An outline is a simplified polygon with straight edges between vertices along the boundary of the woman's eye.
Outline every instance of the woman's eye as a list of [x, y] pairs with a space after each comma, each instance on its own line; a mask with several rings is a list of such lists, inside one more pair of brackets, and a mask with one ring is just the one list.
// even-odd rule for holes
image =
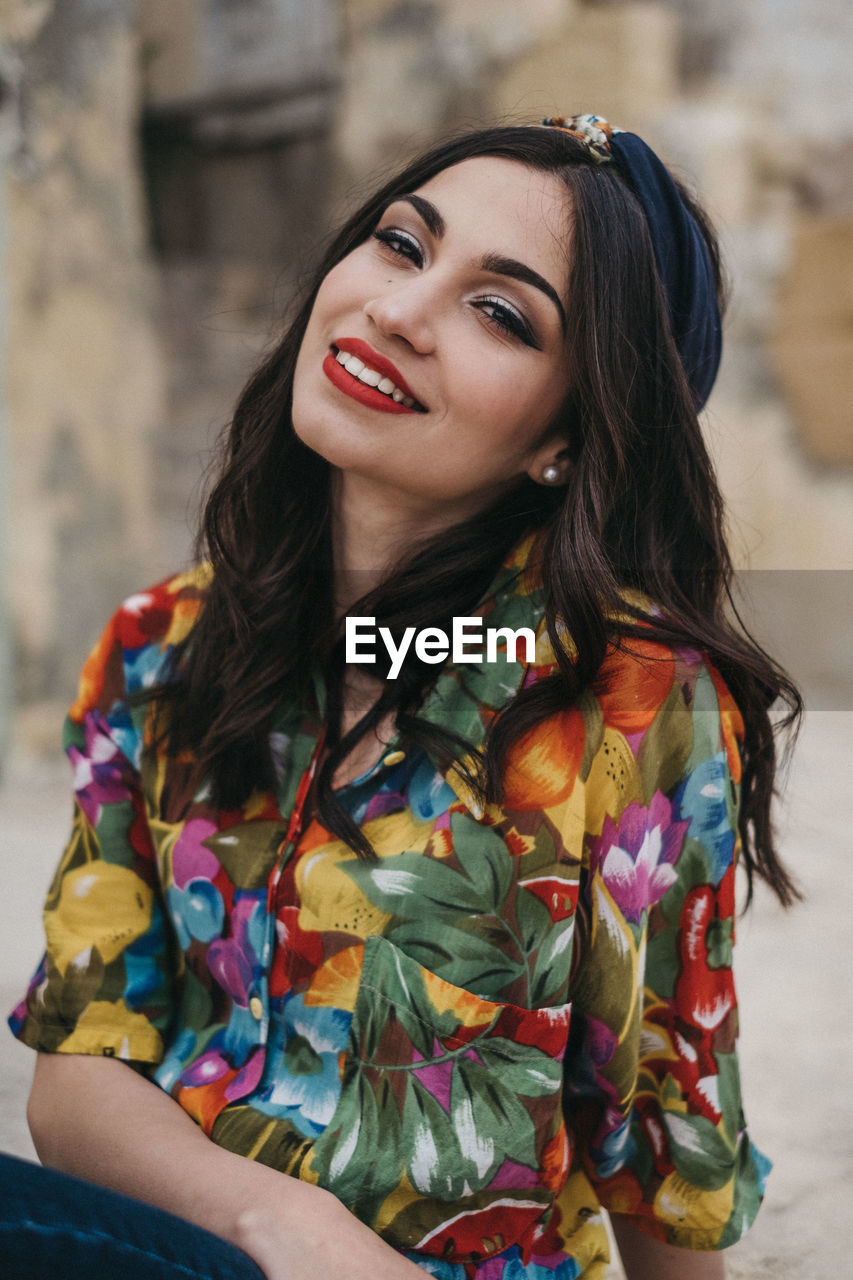
[[524, 316], [514, 308], [500, 298], [488, 296], [479, 300], [476, 305], [498, 329], [518, 339], [527, 345], [538, 348], [538, 344], [531, 328]]
[[406, 258], [419, 266], [423, 264], [423, 255], [421, 247], [416, 238], [410, 234], [397, 228], [376, 229], [373, 234], [374, 238], [398, 256]]

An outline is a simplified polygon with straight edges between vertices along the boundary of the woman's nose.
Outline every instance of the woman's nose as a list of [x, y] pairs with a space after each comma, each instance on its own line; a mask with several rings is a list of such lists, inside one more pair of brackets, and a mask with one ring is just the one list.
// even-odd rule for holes
[[364, 312], [384, 337], [395, 337], [401, 339], [419, 353], [428, 354], [433, 350], [435, 343], [435, 324], [437, 312], [437, 300], [434, 295], [435, 291], [422, 275], [402, 282], [389, 282], [364, 304]]

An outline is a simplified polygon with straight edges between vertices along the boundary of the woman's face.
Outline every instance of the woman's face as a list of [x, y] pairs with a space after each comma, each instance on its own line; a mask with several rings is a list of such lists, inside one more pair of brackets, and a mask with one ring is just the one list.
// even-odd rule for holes
[[296, 364], [292, 421], [299, 438], [343, 472], [394, 493], [401, 504], [460, 519], [482, 509], [527, 473], [539, 481], [544, 467], [558, 460], [566, 444], [548, 430], [569, 388], [565, 332], [568, 214], [566, 189], [556, 178], [505, 158], [477, 157], [451, 167], [387, 207], [373, 235], [329, 272], [319, 290]]

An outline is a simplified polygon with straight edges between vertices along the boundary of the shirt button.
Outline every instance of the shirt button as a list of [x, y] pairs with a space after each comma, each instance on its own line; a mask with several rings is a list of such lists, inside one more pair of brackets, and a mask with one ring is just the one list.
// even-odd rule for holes
[[249, 1011], [256, 1020], [260, 1021], [263, 1017], [264, 1009], [262, 1000], [256, 994], [249, 999]]
[[401, 750], [396, 750], [391, 752], [383, 758], [382, 763], [385, 766], [392, 767], [402, 762], [405, 758], [405, 752]]

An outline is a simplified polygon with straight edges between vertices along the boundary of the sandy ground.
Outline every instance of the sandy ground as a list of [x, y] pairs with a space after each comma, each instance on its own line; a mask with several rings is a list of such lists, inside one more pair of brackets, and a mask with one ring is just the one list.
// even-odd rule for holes
[[[807, 902], [792, 913], [782, 913], [764, 893], [739, 925], [737, 973], [742, 1015], [741, 1057], [747, 1113], [755, 1141], [774, 1161], [766, 1202], [750, 1235], [727, 1253], [729, 1280], [842, 1280], [851, 1274], [850, 1251], [853, 1192], [853, 1108], [843, 1083], [853, 1055], [853, 880], [853, 838], [839, 806], [852, 789], [853, 710], [810, 712], [789, 779], [782, 819], [783, 849], [807, 892]], [[21, 761], [10, 769], [0, 789], [0, 860], [4, 887], [0, 907], [0, 1002], [6, 1010], [16, 1000], [40, 954], [40, 904], [67, 829], [69, 805], [65, 768], [60, 764], [26, 766]], [[0, 1149], [26, 1157], [34, 1157], [24, 1118], [24, 1107], [33, 1055], [0, 1029]], [[616, 1280], [624, 1273], [615, 1265], [609, 1274]]]

